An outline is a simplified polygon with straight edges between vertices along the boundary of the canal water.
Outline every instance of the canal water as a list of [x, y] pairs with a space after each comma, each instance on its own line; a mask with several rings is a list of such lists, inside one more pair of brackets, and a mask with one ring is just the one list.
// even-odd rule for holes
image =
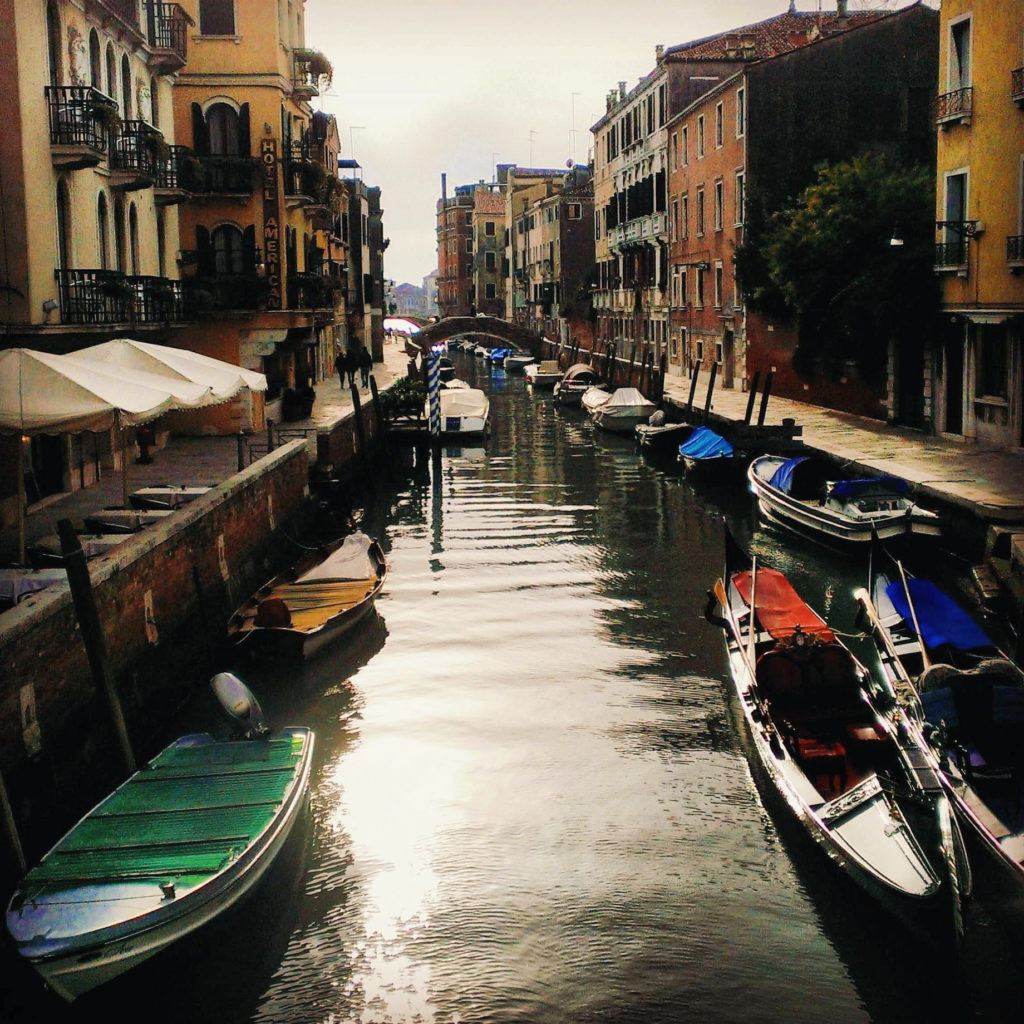
[[897, 1022], [1018, 1019], [1022, 983], [1018, 941], [975, 907], [959, 973], [878, 911], [764, 800], [750, 772], [729, 687], [721, 634], [701, 619], [707, 590], [721, 570], [723, 521], [794, 582], [840, 629], [853, 629], [852, 591], [863, 571], [846, 560], [754, 530], [750, 497], [740, 480], [712, 486], [687, 482], [671, 467], [646, 463], [627, 439], [596, 434], [584, 416], [469, 356], [456, 356], [461, 375], [491, 392], [493, 434], [485, 447], [448, 450], [435, 477], [429, 467], [395, 469], [366, 510], [365, 528], [383, 539], [392, 570], [375, 618], [351, 640], [301, 670], [249, 663], [243, 669], [274, 724], [310, 724], [319, 737], [309, 819], [254, 900], [193, 940], [68, 1011], [34, 997], [33, 983], [23, 982], [6, 1020], [113, 1019], [238, 1022], [648, 1022]]

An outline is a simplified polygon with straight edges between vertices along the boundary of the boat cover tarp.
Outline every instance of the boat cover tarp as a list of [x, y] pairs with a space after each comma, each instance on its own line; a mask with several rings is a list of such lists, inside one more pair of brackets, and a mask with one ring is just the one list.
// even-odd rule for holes
[[593, 382], [597, 382], [600, 378], [596, 370], [587, 364], [580, 363], [570, 366], [566, 372], [564, 377], [565, 381]]
[[376, 563], [369, 553], [373, 542], [371, 538], [362, 533], [355, 533], [345, 538], [341, 546], [318, 565], [295, 581], [296, 584], [307, 584], [331, 581], [365, 580], [376, 576]]
[[[961, 651], [969, 651], [994, 646], [991, 640], [967, 613], [930, 581], [912, 577], [908, 583], [922, 637], [927, 648], [932, 649], [947, 645]], [[909, 628], [913, 628], [913, 619], [902, 581], [893, 581], [886, 588], [886, 595]]]
[[735, 452], [730, 442], [707, 427], [698, 427], [684, 443], [680, 445], [679, 450], [680, 454], [689, 458], [701, 460], [716, 458], [731, 457]]
[[910, 489], [907, 481], [891, 476], [884, 476], [873, 478], [863, 478], [837, 481], [832, 488], [831, 494], [835, 498], [841, 500], [849, 500], [857, 497], [875, 488], [879, 491], [889, 494], [903, 495]]
[[[826, 624], [800, 597], [785, 576], [776, 569], [758, 569], [756, 576], [756, 610], [758, 621], [773, 639], [781, 639], [793, 635], [798, 625], [804, 633], [817, 635], [825, 642], [833, 642], [835, 638]], [[750, 606], [752, 572], [746, 571], [733, 575], [733, 583], [743, 600]]]
[[581, 401], [584, 408], [591, 411], [606, 404], [611, 397], [608, 392], [599, 387], [590, 387], [583, 395]]
[[654, 404], [647, 400], [636, 388], [617, 388], [606, 403], [601, 404], [604, 410], [619, 408], [641, 409], [645, 407], [654, 408]]
[[[470, 388], [461, 388], [452, 390], [446, 389], [440, 392], [441, 417], [450, 417], [473, 418], [486, 419], [488, 412], [488, 397], [482, 390]], [[426, 409], [429, 417], [429, 402]]]
[[793, 474], [797, 466], [807, 461], [809, 457], [805, 456], [790, 458], [777, 468], [769, 481], [770, 485], [785, 493], [790, 493], [792, 486]]

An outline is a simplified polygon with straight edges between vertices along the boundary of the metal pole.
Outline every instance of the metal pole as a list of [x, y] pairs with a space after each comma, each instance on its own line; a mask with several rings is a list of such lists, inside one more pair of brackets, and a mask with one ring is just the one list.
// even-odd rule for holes
[[120, 701], [109, 662], [105, 639], [85, 555], [70, 520], [64, 518], [58, 522], [58, 533], [69, 586], [94, 682], [105, 698], [126, 771], [135, 772], [136, 765]]
[[433, 444], [439, 445], [441, 432], [440, 381], [440, 353], [431, 351], [428, 356], [428, 378], [429, 420], [431, 440]]

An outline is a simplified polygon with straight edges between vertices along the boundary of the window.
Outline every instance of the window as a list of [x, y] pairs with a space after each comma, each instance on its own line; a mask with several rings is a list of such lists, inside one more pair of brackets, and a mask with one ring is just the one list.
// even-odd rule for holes
[[[159, 128], [159, 98], [157, 78], [151, 76], [150, 85], [150, 123], [155, 127]], [[140, 111], [140, 116], [143, 116], [144, 112]]]
[[91, 29], [89, 39], [90, 73], [90, 84], [100, 92], [104, 91], [101, 49], [97, 30]]
[[647, 134], [649, 135], [653, 133], [655, 129], [655, 119], [654, 96], [647, 96], [646, 105], [646, 110]]
[[213, 155], [226, 155], [235, 156], [240, 155], [240, 120], [238, 112], [227, 103], [215, 103], [207, 112], [207, 126], [209, 145], [209, 152]]
[[667, 83], [663, 83], [659, 86], [658, 93], [658, 126], [663, 127], [666, 121], [667, 109]]
[[70, 194], [66, 180], [62, 179], [57, 183], [56, 198], [58, 261], [60, 268], [67, 269], [71, 268], [72, 254], [72, 234]]
[[714, 268], [714, 303], [715, 307], [721, 309], [723, 302], [724, 274], [722, 262], [717, 261]]
[[140, 260], [138, 218], [136, 206], [134, 202], [129, 205], [128, 222], [130, 273], [134, 276], [140, 275]]
[[128, 56], [126, 54], [122, 56], [121, 67], [122, 117], [127, 120], [133, 119], [133, 105], [131, 68]]
[[681, 133], [681, 151], [680, 153], [681, 163], [684, 167], [688, 165], [688, 126], [683, 126]]
[[672, 200], [672, 207], [670, 231], [670, 236], [672, 241], [676, 241], [678, 237], [677, 227], [679, 220], [679, 201], [677, 198]]
[[199, 0], [199, 18], [200, 34], [205, 35], [235, 35], [235, 25], [234, 0]]
[[721, 231], [723, 227], [724, 187], [724, 183], [721, 179], [715, 182], [714, 191], [714, 227], [716, 231]]
[[704, 201], [705, 189], [702, 187], [697, 189], [696, 200], [697, 205], [696, 214], [696, 233], [698, 237], [703, 237], [705, 232], [705, 205]]
[[703, 364], [704, 356], [704, 343], [703, 338], [699, 337], [698, 338], [695, 344], [695, 350], [696, 362], [699, 364]]
[[689, 204], [689, 200], [688, 193], [684, 193], [681, 198], [681, 204], [680, 215], [681, 221], [678, 236], [680, 240], [685, 240], [688, 236]]
[[948, 72], [949, 90], [956, 90], [969, 87], [971, 83], [971, 20], [969, 16], [953, 23], [950, 27], [949, 67]]
[[568, 220], [578, 220], [582, 219], [582, 204], [569, 203], [568, 206]]
[[705, 271], [699, 266], [695, 268], [695, 280], [696, 288], [695, 305], [699, 308], [704, 307], [704, 275]]
[[108, 205], [105, 193], [101, 191], [98, 196], [97, 207], [97, 230], [99, 267], [105, 270], [109, 268], [109, 214]]
[[473, 240], [470, 236], [465, 239], [465, 251], [468, 255], [473, 253]]
[[745, 172], [741, 170], [735, 173], [735, 225], [740, 226], [744, 224], [745, 206]]
[[61, 82], [61, 69], [62, 37], [59, 13], [55, 0], [51, 0], [46, 6], [46, 21], [49, 81], [52, 86], [59, 86]]
[[721, 148], [724, 140], [724, 120], [723, 103], [719, 102], [716, 106], [715, 111], [715, 144], [716, 148]]
[[485, 286], [485, 297], [488, 299], [492, 299], [496, 298], [496, 285], [493, 283], [487, 283]]
[[736, 113], [735, 117], [736, 125], [736, 138], [744, 137], [745, 131], [745, 118], [746, 114], [745, 107], [745, 88], [739, 88], [736, 93]]
[[678, 132], [673, 132], [671, 137], [670, 156], [670, 169], [673, 171], [677, 170], [678, 166]]
[[123, 200], [120, 195], [115, 198], [113, 214], [114, 228], [114, 261], [116, 270], [124, 272], [126, 265], [125, 242], [125, 213]]
[[166, 233], [165, 214], [163, 208], [157, 210], [156, 219], [156, 238], [158, 265], [158, 276], [162, 277], [166, 277]]
[[106, 51], [106, 95], [113, 100], [117, 98], [117, 66], [115, 52], [112, 44], [108, 43]]
[[495, 236], [495, 230], [496, 226], [494, 221], [485, 221], [485, 235], [489, 237]]
[[990, 398], [1006, 399], [1008, 395], [1008, 354], [1007, 333], [1005, 325], [972, 325], [975, 341], [978, 387], [978, 395]]
[[688, 300], [688, 286], [687, 269], [683, 267], [680, 274], [679, 281], [679, 291], [678, 306], [681, 308], [686, 308]]
[[470, 226], [472, 225], [472, 212], [466, 212], [464, 215], [464, 221], [465, 225]]
[[485, 252], [485, 269], [488, 271], [496, 271], [496, 254], [492, 251]]
[[218, 226], [211, 233], [210, 239], [213, 252], [214, 269], [217, 274], [239, 275], [243, 273], [243, 232], [234, 225], [227, 224]]
[[704, 158], [705, 148], [704, 144], [705, 138], [705, 119], [703, 115], [699, 115], [697, 122], [697, 155], [698, 159]]

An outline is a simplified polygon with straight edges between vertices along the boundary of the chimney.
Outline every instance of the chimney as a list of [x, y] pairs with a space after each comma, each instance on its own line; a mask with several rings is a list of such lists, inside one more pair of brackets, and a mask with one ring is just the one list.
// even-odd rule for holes
[[656, 63], [660, 64], [662, 62], [664, 55], [664, 51], [665, 49], [663, 44], [656, 44], [655, 49]]
[[626, 96], [626, 91], [627, 81], [619, 81], [618, 86], [619, 93], [619, 97], [620, 101], [625, 100]]
[[442, 201], [446, 203], [447, 195], [447, 189], [446, 185], [447, 179], [446, 173], [442, 172], [441, 177], [441, 189]]
[[848, 17], [848, 0], [836, 0], [837, 4], [837, 13], [840, 19]]

